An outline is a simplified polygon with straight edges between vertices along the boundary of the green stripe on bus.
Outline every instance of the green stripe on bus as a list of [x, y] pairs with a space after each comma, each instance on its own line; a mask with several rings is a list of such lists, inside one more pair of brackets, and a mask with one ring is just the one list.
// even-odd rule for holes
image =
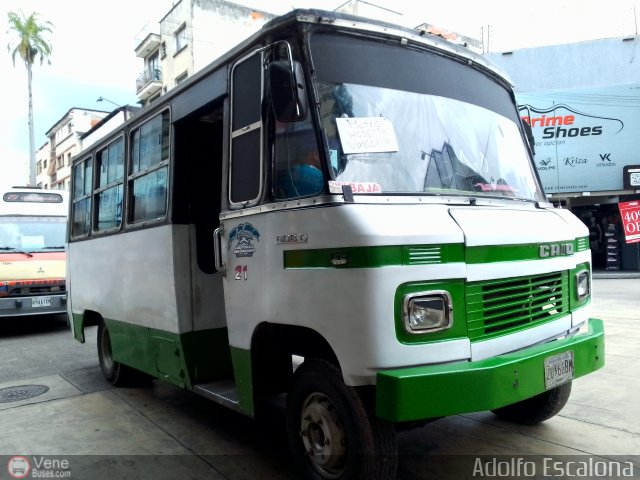
[[332, 248], [322, 249], [308, 249], [288, 250], [283, 252], [284, 264], [284, 269], [318, 269], [341, 268], [374, 268], [390, 266], [442, 264], [465, 261], [470, 264], [477, 264], [515, 261], [538, 260], [542, 258], [540, 251], [542, 246], [571, 244], [573, 252], [588, 250], [588, 240], [582, 237], [572, 241], [545, 243], [537, 243], [510, 245], [497, 245], [470, 247], [465, 248], [463, 244], [425, 245], [412, 245]]
[[[179, 386], [191, 389], [194, 384], [214, 381], [233, 377], [234, 369], [231, 363], [231, 354], [229, 345], [227, 328], [220, 328], [188, 332], [179, 334], [112, 319], [104, 319], [110, 334], [113, 358], [117, 361]], [[84, 336], [84, 330], [78, 327], [83, 316], [74, 314], [75, 334]]]
[[[572, 252], [576, 252], [586, 250], [583, 239], [577, 239], [572, 241], [510, 245], [501, 245], [483, 246], [467, 247], [466, 252], [466, 261], [470, 264], [475, 264], [492, 263], [514, 261], [539, 260], [542, 258], [540, 251], [543, 246], [572, 244]], [[555, 258], [553, 257], [543, 257], [546, 258]]]
[[464, 261], [464, 249], [463, 244], [445, 244], [443, 245], [411, 245], [331, 248], [319, 249], [288, 250], [283, 252], [285, 269], [318, 269], [341, 268], [374, 268], [390, 266], [440, 264]]

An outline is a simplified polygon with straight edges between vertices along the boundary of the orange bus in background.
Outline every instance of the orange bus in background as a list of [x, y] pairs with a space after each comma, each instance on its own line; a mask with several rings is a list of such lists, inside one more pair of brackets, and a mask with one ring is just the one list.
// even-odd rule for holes
[[66, 264], [66, 254], [65, 243], [68, 207], [68, 191], [48, 191], [26, 187], [13, 187], [8, 189], [0, 189], [0, 318], [16, 316], [65, 313], [66, 309], [66, 290], [65, 286]]

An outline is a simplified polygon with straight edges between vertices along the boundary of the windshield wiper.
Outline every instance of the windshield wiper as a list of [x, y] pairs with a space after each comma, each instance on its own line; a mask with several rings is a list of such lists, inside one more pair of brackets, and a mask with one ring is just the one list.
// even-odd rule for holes
[[33, 254], [29, 252], [13, 247], [5, 246], [1, 247], [0, 246], [0, 250], [9, 251], [11, 251], [23, 254], [29, 257], [33, 257]]
[[40, 248], [40, 250], [64, 250], [65, 248], [65, 246], [63, 245], [61, 246], [48, 246]]

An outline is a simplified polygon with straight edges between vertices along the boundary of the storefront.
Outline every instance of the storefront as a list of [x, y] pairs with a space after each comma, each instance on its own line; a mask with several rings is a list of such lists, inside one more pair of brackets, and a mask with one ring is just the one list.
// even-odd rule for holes
[[640, 113], [640, 84], [603, 87], [537, 92], [517, 95], [521, 116], [531, 126], [535, 142], [535, 162], [546, 193], [552, 202], [572, 210], [590, 228], [590, 237], [595, 269], [640, 271], [639, 243], [627, 243], [618, 203], [640, 199]]
[[570, 209], [579, 216], [590, 229], [595, 268], [640, 271], [640, 243], [627, 243], [618, 203], [640, 199], [640, 171], [630, 172], [633, 166], [640, 166], [640, 70], [636, 61], [640, 56], [640, 36], [636, 35], [484, 54], [487, 58], [505, 72], [513, 82], [522, 117], [531, 125], [535, 140], [535, 162], [547, 195], [552, 202]]

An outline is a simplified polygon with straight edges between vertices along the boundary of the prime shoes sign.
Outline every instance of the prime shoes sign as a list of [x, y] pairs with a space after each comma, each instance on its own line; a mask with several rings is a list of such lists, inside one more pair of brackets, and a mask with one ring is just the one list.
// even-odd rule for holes
[[640, 84], [607, 87], [526, 93], [517, 95], [520, 114], [523, 120], [531, 126], [535, 142], [535, 162], [546, 193], [554, 193], [613, 191], [623, 189], [623, 167], [638, 163], [637, 153], [640, 149]]

